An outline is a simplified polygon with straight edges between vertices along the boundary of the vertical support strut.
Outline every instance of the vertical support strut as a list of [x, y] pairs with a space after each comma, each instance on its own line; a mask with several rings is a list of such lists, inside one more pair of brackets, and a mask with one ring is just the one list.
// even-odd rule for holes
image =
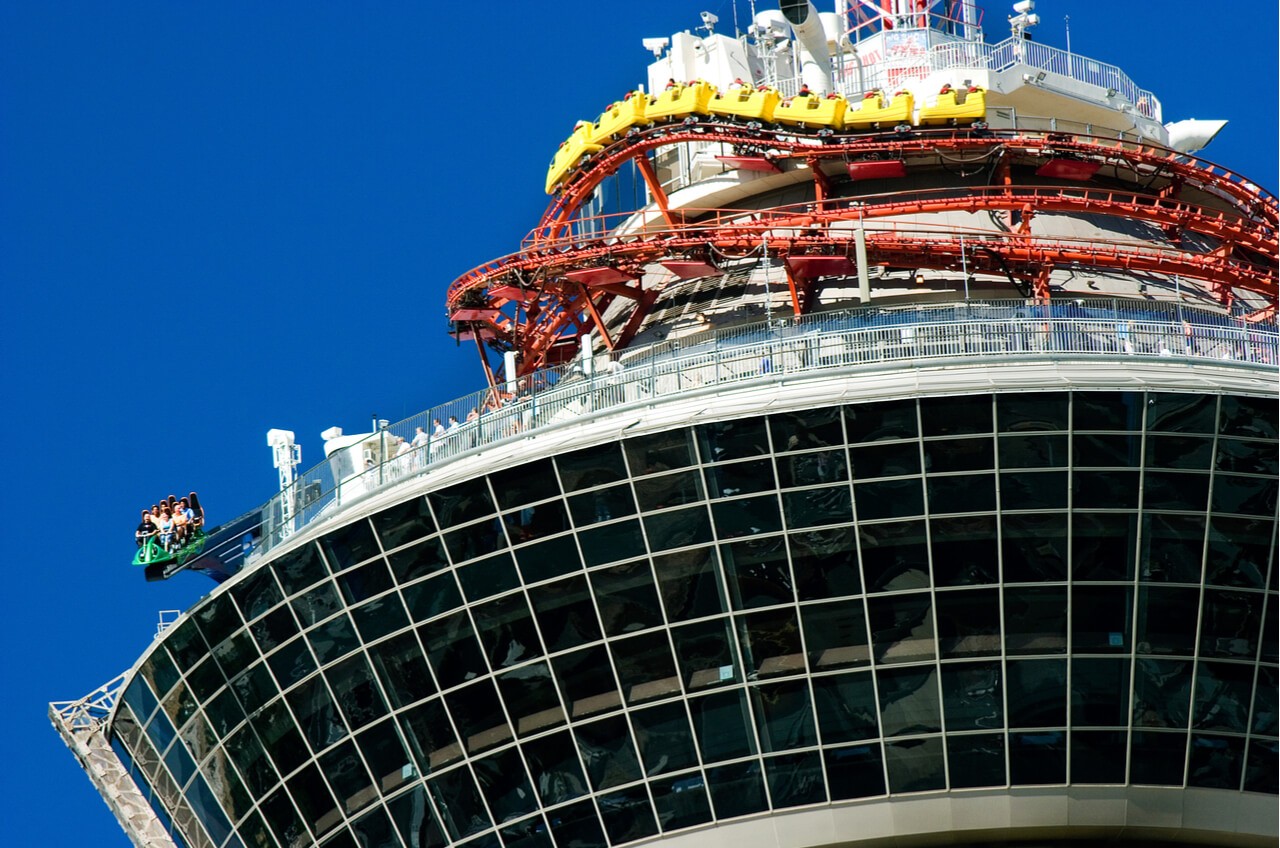
[[648, 188], [669, 227], [674, 228], [678, 225], [670, 211], [667, 197], [647, 156], [642, 153], [634, 158]]

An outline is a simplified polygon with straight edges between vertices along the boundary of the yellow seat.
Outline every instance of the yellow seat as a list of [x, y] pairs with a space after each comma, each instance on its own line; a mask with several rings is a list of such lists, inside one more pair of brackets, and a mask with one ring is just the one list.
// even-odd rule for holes
[[947, 86], [938, 94], [936, 104], [922, 106], [917, 125], [926, 126], [968, 125], [984, 119], [986, 114], [985, 91], [980, 88], [973, 88], [957, 91]]
[[699, 80], [687, 85], [678, 83], [654, 96], [647, 106], [645, 114], [647, 119], [655, 122], [681, 119], [694, 115], [708, 115], [708, 105], [716, 90], [713, 86], [703, 80]]
[[837, 129], [841, 127], [847, 105], [847, 101], [841, 96], [829, 97], [820, 97], [816, 95], [797, 96], [779, 105], [774, 109], [773, 120], [777, 123], [815, 128], [828, 128]]
[[560, 147], [554, 155], [548, 170], [545, 187], [546, 194], [551, 194], [569, 175], [584, 156], [600, 151], [603, 146], [589, 141], [596, 130], [594, 124], [586, 121], [580, 121], [572, 134]]
[[844, 114], [844, 128], [849, 129], [873, 129], [910, 123], [914, 104], [912, 93], [900, 90], [887, 105], [881, 92], [871, 92], [854, 107], [849, 108]]
[[598, 118], [594, 125], [594, 131], [588, 142], [605, 146], [615, 139], [625, 136], [632, 127], [645, 125], [651, 122], [646, 119], [646, 109], [649, 97], [639, 90], [629, 93], [625, 99], [611, 104]]
[[708, 107], [710, 114], [747, 121], [769, 122], [773, 120], [774, 111], [781, 98], [780, 93], [772, 88], [757, 90], [744, 86], [717, 95], [710, 100]]

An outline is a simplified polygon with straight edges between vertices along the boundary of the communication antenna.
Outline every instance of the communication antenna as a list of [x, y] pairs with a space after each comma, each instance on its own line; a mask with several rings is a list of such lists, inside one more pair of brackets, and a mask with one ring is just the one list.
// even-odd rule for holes
[[[273, 453], [273, 465], [278, 471], [281, 492], [289, 492], [295, 481], [295, 469], [301, 462], [301, 446], [296, 444], [294, 432], [280, 429], [270, 429], [267, 434], [267, 442]], [[294, 529], [293, 520], [295, 513], [294, 503], [295, 499], [292, 495], [287, 494], [280, 498], [281, 508], [281, 537], [289, 536]]]

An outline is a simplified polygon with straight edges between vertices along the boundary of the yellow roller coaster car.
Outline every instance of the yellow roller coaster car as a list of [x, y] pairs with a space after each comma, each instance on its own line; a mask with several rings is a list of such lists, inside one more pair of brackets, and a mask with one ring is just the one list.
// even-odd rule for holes
[[919, 126], [951, 126], [968, 125], [984, 119], [986, 114], [985, 91], [977, 87], [972, 87], [958, 91], [947, 85], [938, 93], [936, 104], [921, 106], [918, 122]]
[[716, 95], [710, 101], [708, 107], [710, 114], [749, 122], [754, 121], [765, 123], [772, 121], [775, 110], [782, 96], [775, 89], [769, 88], [757, 90], [745, 85]]
[[682, 119], [694, 115], [708, 115], [708, 104], [716, 92], [715, 87], [704, 81], [698, 80], [688, 84], [674, 83], [662, 92], [654, 96], [646, 108], [646, 119], [656, 122]]
[[645, 118], [649, 98], [642, 90], [629, 92], [623, 100], [611, 104], [598, 118], [594, 125], [594, 132], [589, 142], [593, 144], [608, 145], [613, 139], [624, 137], [632, 127], [645, 125], [652, 122]]
[[603, 146], [589, 141], [596, 129], [592, 122], [580, 121], [576, 126], [572, 135], [560, 145], [549, 166], [545, 187], [546, 194], [551, 194], [569, 175], [584, 156], [600, 151]]
[[861, 101], [847, 110], [844, 115], [844, 128], [861, 130], [892, 127], [910, 123], [914, 104], [913, 95], [907, 91], [900, 91], [886, 104], [882, 91], [868, 92]]
[[841, 127], [847, 105], [847, 101], [841, 95], [822, 97], [811, 95], [798, 95], [778, 105], [774, 110], [773, 119], [776, 123], [822, 129], [826, 128], [837, 129]]

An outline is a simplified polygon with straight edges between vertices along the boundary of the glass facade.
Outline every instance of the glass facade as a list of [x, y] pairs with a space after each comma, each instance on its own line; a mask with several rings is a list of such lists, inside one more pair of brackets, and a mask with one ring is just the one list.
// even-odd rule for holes
[[1274, 399], [1156, 392], [1044, 391], [919, 398], [746, 417], [645, 435], [528, 462], [413, 498], [311, 540], [219, 589], [167, 633], [126, 689], [112, 728], [114, 747], [186, 847], [610, 846], [772, 810], [947, 789], [1075, 784], [1156, 785], [1277, 793], [1277, 412]]

